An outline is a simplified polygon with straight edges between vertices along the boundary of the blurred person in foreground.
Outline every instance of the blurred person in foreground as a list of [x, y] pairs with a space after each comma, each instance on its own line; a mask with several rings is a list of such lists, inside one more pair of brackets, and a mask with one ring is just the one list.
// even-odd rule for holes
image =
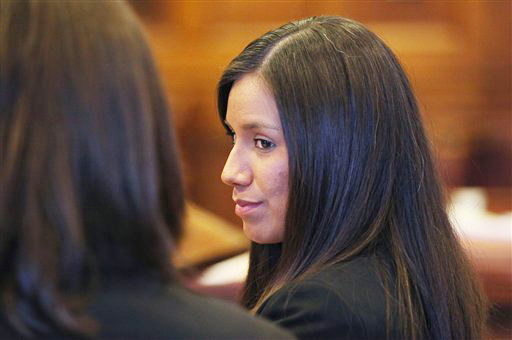
[[175, 240], [180, 236], [184, 200], [171, 117], [153, 60], [138, 21], [126, 3], [116, 1], [1, 1], [0, 6], [0, 270], [0, 338], [25, 337], [175, 338], [287, 338], [287, 333], [232, 306], [215, 300], [192, 295], [177, 284], [177, 274], [170, 262]]
[[232, 187], [236, 214], [242, 217], [244, 232], [252, 242], [249, 270], [242, 298], [243, 306], [294, 332], [300, 338], [384, 339], [475, 339], [482, 335], [486, 314], [486, 304], [479, 283], [447, 217], [442, 191], [414, 95], [406, 75], [396, 57], [383, 41], [361, 24], [345, 18], [321, 16], [288, 23], [254, 40], [229, 65], [219, 81], [218, 96], [221, 122], [233, 139], [233, 146], [222, 173], [222, 180]]

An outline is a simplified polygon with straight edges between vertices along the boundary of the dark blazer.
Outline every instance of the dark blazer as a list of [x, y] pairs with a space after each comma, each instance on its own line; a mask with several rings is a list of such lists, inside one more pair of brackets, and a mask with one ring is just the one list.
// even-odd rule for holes
[[[333, 265], [326, 268], [299, 282], [286, 285], [267, 299], [256, 313], [271, 320], [278, 325], [288, 329], [301, 339], [385, 339], [387, 335], [386, 320], [386, 290], [381, 282], [378, 271], [379, 262], [376, 257], [360, 256], [350, 261]], [[390, 338], [397, 338], [395, 326], [390, 326]], [[391, 305], [390, 317], [395, 314], [395, 308]]]
[[[247, 312], [236, 306], [216, 299], [198, 296], [189, 292], [177, 285], [166, 286], [153, 282], [128, 282], [113, 284], [108, 288], [98, 291], [88, 310], [89, 315], [95, 318], [101, 325], [101, 332], [97, 338], [102, 339], [294, 339], [292, 335], [267, 321], [251, 316]], [[6, 324], [5, 320], [0, 315], [0, 339], [18, 338]], [[43, 338], [58, 338], [53, 336]]]

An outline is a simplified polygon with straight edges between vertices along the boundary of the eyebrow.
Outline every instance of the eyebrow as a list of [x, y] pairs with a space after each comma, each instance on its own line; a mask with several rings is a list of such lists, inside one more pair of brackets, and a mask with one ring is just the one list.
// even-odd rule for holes
[[[242, 125], [241, 127], [243, 130], [247, 130], [263, 128], [275, 130], [278, 130], [279, 132], [280, 128], [279, 127], [263, 123], [251, 122], [250, 122]], [[224, 120], [224, 124], [231, 130], [233, 130], [231, 126], [227, 121], [228, 120]]]

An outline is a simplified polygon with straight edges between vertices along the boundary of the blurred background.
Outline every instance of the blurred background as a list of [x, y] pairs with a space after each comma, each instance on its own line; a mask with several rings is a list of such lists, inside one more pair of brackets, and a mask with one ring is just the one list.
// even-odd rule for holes
[[224, 68], [248, 43], [262, 34], [289, 21], [314, 15], [328, 14], [344, 16], [361, 22], [383, 38], [397, 55], [408, 73], [417, 95], [428, 133], [433, 145], [441, 174], [452, 200], [448, 208], [453, 220], [477, 266], [490, 299], [497, 306], [494, 313], [505, 333], [510, 331], [510, 313], [512, 302], [511, 246], [512, 220], [512, 60], [511, 23], [512, 1], [431, 1], [412, 0], [400, 1], [130, 1], [144, 22], [167, 88], [177, 127], [183, 162], [189, 204], [189, 227], [182, 248], [181, 267], [214, 262], [220, 258], [242, 252], [248, 246], [240, 231], [240, 222], [234, 214], [230, 188], [221, 183], [220, 174], [231, 145], [220, 123], [216, 109], [216, 84]]

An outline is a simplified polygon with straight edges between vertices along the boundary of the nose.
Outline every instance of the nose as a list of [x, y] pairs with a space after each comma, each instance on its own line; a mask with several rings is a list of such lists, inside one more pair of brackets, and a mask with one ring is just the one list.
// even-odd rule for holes
[[227, 185], [235, 187], [236, 186], [246, 186], [250, 184], [252, 180], [252, 174], [249, 166], [247, 162], [242, 155], [243, 151], [238, 149], [237, 149], [236, 144], [231, 151], [227, 159], [221, 175], [221, 180]]

